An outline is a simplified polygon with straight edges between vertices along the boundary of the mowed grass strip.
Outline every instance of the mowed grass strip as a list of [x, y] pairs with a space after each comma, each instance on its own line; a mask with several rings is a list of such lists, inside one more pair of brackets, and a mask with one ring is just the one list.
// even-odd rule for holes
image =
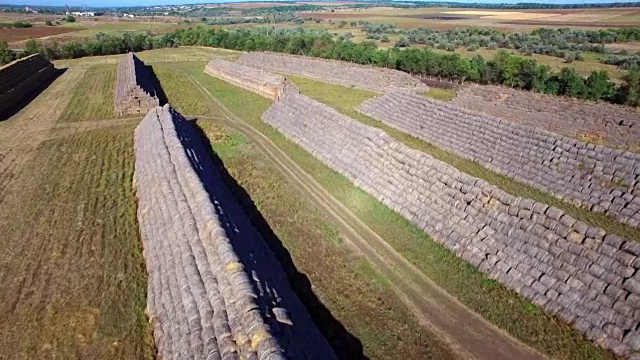
[[452, 100], [456, 95], [456, 93], [454, 89], [446, 89], [431, 87], [430, 90], [424, 93], [425, 96], [438, 100], [447, 102]]
[[14, 184], [18, 187], [5, 200], [0, 208], [0, 313], [0, 347], [3, 359], [69, 359], [74, 358], [97, 359], [152, 359], [155, 355], [149, 322], [144, 312], [146, 305], [146, 275], [136, 220], [136, 204], [132, 185], [133, 161], [132, 126], [84, 132], [46, 141], [40, 145], [35, 156]]
[[[342, 358], [359, 359], [362, 354], [373, 359], [419, 359], [449, 359], [453, 357], [448, 347], [437, 340], [423, 327], [419, 325], [382, 276], [363, 258], [354, 254], [350, 248], [344, 245], [337, 228], [295, 189], [288, 182], [285, 176], [251, 143], [242, 135], [209, 122], [200, 124], [212, 143], [213, 148], [234, 180], [250, 195], [251, 199], [292, 259], [296, 269], [304, 275], [297, 276], [292, 285], [309, 310], [321, 330]], [[359, 346], [345, 345], [347, 340], [337, 329], [330, 317], [334, 317], [361, 343], [362, 349], [358, 352]], [[269, 103], [265, 100], [256, 109], [263, 108]], [[236, 192], [241, 202], [248, 200]], [[227, 103], [233, 97], [221, 96]], [[319, 296], [320, 305], [312, 299]], [[274, 251], [280, 258], [283, 251]], [[225, 92], [228, 96], [234, 93]], [[323, 310], [326, 305], [328, 312]]]
[[[213, 115], [209, 106], [205, 98], [200, 91], [198, 91], [188, 79], [183, 68], [184, 64], [176, 63], [157, 63], [152, 65], [153, 70], [170, 104], [177, 109], [183, 114], [194, 115]], [[205, 63], [197, 63], [191, 66], [197, 67], [200, 66], [203, 70], [206, 64]]]
[[[204, 74], [200, 69], [193, 68], [190, 73], [227, 107], [238, 116], [276, 143], [288, 156], [323, 185], [326, 189], [387, 242], [440, 286], [470, 308], [523, 342], [555, 358], [562, 359], [615, 359], [613, 354], [598, 347], [573, 328], [552, 316], [496, 281], [492, 280], [436, 242], [421, 230], [374, 198], [353, 185], [343, 176], [329, 168], [260, 119], [267, 101], [259, 96]], [[361, 93], [362, 98], [370, 95]], [[344, 99], [338, 102], [346, 104]]]
[[470, 175], [484, 180], [515, 196], [532, 199], [561, 209], [575, 218], [595, 226], [601, 227], [610, 233], [616, 234], [630, 240], [640, 240], [640, 229], [626, 225], [607, 215], [590, 211], [570, 204], [558, 199], [552, 195], [520, 182], [487, 169], [480, 164], [463, 158], [453, 153], [435, 146], [429, 143], [358, 112], [354, 109], [365, 100], [378, 95], [371, 92], [320, 82], [306, 78], [292, 76], [288, 78], [305, 94], [331, 107], [344, 114], [365, 124], [383, 130], [397, 140], [414, 149], [422, 151], [436, 158], [453, 166], [459, 170]]
[[60, 122], [68, 122], [91, 121], [114, 118], [115, 114], [114, 107], [115, 87], [117, 76], [117, 65], [93, 65], [85, 74], [79, 85], [74, 89], [68, 89], [73, 92], [73, 96], [59, 119]]

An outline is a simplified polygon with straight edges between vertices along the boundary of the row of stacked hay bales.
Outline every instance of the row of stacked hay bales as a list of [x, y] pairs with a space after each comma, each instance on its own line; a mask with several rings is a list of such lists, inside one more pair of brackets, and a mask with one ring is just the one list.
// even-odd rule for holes
[[127, 53], [120, 62], [118, 67], [115, 94], [115, 111], [118, 116], [122, 116], [146, 114], [150, 109], [160, 105], [155, 82], [151, 72], [137, 56], [132, 53]]
[[479, 163], [485, 167], [501, 174], [518, 180], [570, 202], [597, 212], [603, 212], [630, 226], [640, 227], [640, 155], [631, 152], [578, 141], [532, 127], [512, 123], [490, 115], [478, 113], [416, 94], [402, 93], [388, 93], [382, 96], [365, 101], [358, 109], [362, 113], [463, 157]]
[[492, 278], [497, 280], [583, 332], [590, 339], [620, 355], [640, 355], [640, 258], [640, 243], [614, 235], [576, 220], [559, 209], [528, 199], [513, 196], [486, 182], [468, 175], [424, 153], [414, 150], [395, 140], [383, 131], [365, 125], [295, 91], [288, 91], [264, 113], [263, 120], [327, 165], [422, 229], [436, 240]]
[[601, 102], [593, 102], [564, 97], [553, 96], [500, 86], [472, 84], [458, 89], [452, 103], [461, 107], [490, 114], [512, 122], [544, 129], [558, 134], [577, 139], [590, 141], [613, 147], [631, 149], [636, 152], [640, 150], [640, 113], [637, 108]]
[[167, 105], [151, 109], [137, 128], [134, 137], [135, 159], [134, 181], [138, 199], [138, 218], [148, 275], [148, 312], [154, 328], [154, 337], [160, 357], [164, 359], [190, 358], [195, 359], [332, 359], [336, 356], [290, 287], [286, 275], [276, 258], [235, 201], [222, 176], [193, 127], [176, 111]]
[[225, 59], [217, 58], [209, 62], [205, 67], [205, 73], [218, 78], [235, 85], [275, 101], [279, 99], [283, 92], [285, 85], [285, 80], [283, 77], [258, 69], [242, 65], [238, 63], [224, 60]]
[[376, 92], [397, 91], [427, 91], [428, 87], [408, 74], [400, 71], [383, 68], [377, 68], [356, 64], [336, 61], [324, 60], [309, 57], [265, 52], [251, 52], [244, 55], [238, 60], [240, 64], [272, 72], [293, 75], [298, 75], [318, 80], [350, 87], [354, 87]]
[[39, 54], [34, 54], [8, 64], [0, 68], [0, 119], [5, 117], [27, 98], [43, 86], [47, 81], [53, 77], [55, 73], [55, 69], [52, 63]]

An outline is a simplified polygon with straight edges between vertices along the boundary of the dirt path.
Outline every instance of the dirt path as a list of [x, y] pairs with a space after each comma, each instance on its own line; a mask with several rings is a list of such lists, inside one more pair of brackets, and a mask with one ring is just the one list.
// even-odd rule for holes
[[302, 191], [311, 202], [324, 211], [338, 226], [346, 242], [366, 257], [387, 278], [394, 289], [415, 314], [420, 322], [432, 329], [451, 345], [452, 349], [463, 358], [480, 359], [545, 359], [543, 355], [505, 333], [466, 307], [439, 287], [419, 270], [398, 253], [340, 202], [329, 193], [311, 176], [304, 171], [269, 139], [261, 133], [238, 118], [214, 98], [203, 85], [189, 75], [194, 85], [204, 94], [223, 118], [198, 118], [215, 121], [242, 133], [270, 159], [277, 168], [290, 179], [291, 183]]
[[14, 116], [0, 123], [0, 205], [6, 195], [10, 184], [16, 176], [24, 163], [30, 159], [38, 145], [47, 137], [49, 132], [56, 122], [73, 94], [71, 89], [75, 88], [86, 72], [86, 69], [70, 68], [37, 97]]

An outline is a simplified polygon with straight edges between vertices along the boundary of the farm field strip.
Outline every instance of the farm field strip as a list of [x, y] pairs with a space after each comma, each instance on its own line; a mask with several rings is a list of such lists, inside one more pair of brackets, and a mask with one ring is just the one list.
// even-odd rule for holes
[[100, 80], [98, 73], [82, 67], [73, 67], [68, 69], [37, 97], [14, 116], [0, 123], [0, 239], [3, 251], [0, 255], [0, 315], [0, 345], [2, 357], [19, 358], [79, 357], [94, 358], [151, 359], [154, 352], [145, 312], [146, 275], [144, 270], [136, 223], [135, 204], [131, 182], [133, 167], [132, 132], [139, 119], [99, 119], [82, 122], [58, 122], [67, 107], [79, 107], [94, 99], [74, 97], [74, 91], [83, 83]]
[[[191, 46], [189, 47], [183, 47], [176, 51], [171, 49], [158, 49], [145, 51], [137, 54], [142, 61], [148, 65], [152, 65], [156, 63], [179, 63], [200, 62], [204, 63], [211, 60], [212, 57], [221, 57], [230, 60], [237, 59], [242, 53], [237, 51], [206, 47]], [[95, 56], [77, 59], [73, 59], [57, 60], [53, 62], [56, 67], [88, 67], [99, 64], [118, 64], [123, 55], [108, 55], [106, 56]]]
[[84, 75], [85, 69], [68, 69], [35, 99], [11, 118], [0, 123], [0, 153], [4, 154], [0, 160], [0, 202], [6, 196], [10, 184], [22, 167], [33, 155], [34, 151], [42, 140], [46, 138], [48, 133], [60, 116], [64, 107], [71, 100], [71, 93], [68, 89], [75, 88]]
[[41, 357], [129, 358], [150, 359], [153, 353], [147, 319], [144, 313], [146, 284], [141, 249], [136, 223], [135, 204], [131, 180], [133, 168], [132, 125], [103, 129], [43, 141], [38, 147], [33, 158], [13, 183], [17, 191], [7, 198], [0, 209], [0, 242], [4, 249], [0, 257], [0, 283], [3, 291], [0, 295], [0, 347], [5, 355], [12, 358]]
[[[267, 137], [308, 173], [321, 183], [323, 187], [347, 207], [398, 252], [432, 280], [467, 306], [507, 331], [516, 338], [554, 357], [567, 358], [614, 358], [612, 354], [601, 349], [572, 328], [546, 313], [497, 282], [488, 279], [477, 270], [434, 242], [424, 233], [397, 214], [357, 188], [341, 176], [320, 163], [310, 155], [291, 143], [275, 130], [256, 118], [243, 117], [244, 121]], [[229, 89], [230, 85], [202, 74], [196, 68], [189, 72], [216, 97], [220, 95], [225, 96], [220, 88]], [[242, 106], [227, 98], [226, 103], [232, 106], [234, 113], [243, 112]]]
[[78, 85], [73, 88], [73, 96], [60, 117], [59, 122], [92, 121], [115, 117], [113, 104], [115, 93], [116, 71], [116, 67], [112, 65], [94, 65], [87, 70], [85, 75]]

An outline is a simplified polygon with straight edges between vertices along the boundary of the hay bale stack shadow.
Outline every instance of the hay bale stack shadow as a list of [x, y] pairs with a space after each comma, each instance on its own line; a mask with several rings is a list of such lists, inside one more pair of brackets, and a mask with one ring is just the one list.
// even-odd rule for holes
[[154, 337], [160, 357], [228, 359], [237, 358], [274, 360], [295, 359], [335, 359], [336, 355], [290, 286], [287, 276], [273, 253], [246, 216], [225, 184], [222, 177], [187, 126], [187, 120], [169, 106], [152, 108], [135, 130], [134, 137], [135, 161], [134, 184], [138, 201], [138, 219], [147, 270], [149, 274], [147, 311], [154, 328]]

